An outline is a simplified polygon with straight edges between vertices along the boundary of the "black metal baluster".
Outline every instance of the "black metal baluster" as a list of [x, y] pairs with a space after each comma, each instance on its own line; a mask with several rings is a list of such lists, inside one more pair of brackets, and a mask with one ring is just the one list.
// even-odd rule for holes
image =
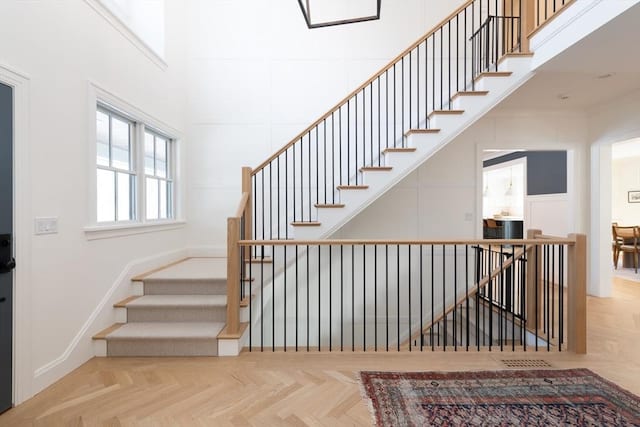
[[393, 136], [392, 134], [393, 141], [393, 146], [396, 147], [396, 134], [397, 136], [396, 127], [397, 120], [396, 109], [397, 105], [396, 96], [397, 89], [396, 88], [397, 83], [396, 70], [396, 65], [394, 62], [393, 71]]
[[324, 166], [323, 173], [323, 178], [324, 182], [323, 184], [324, 200], [324, 204], [327, 205], [327, 185], [328, 181], [327, 176], [327, 153], [326, 122], [326, 118], [323, 122], [323, 146], [324, 150], [323, 159]]
[[538, 340], [539, 318], [539, 283], [539, 259], [539, 245], [536, 244], [535, 249], [535, 258], [534, 256], [535, 264], [535, 285], [534, 283], [535, 289], [534, 300], [535, 310], [535, 321], [534, 325], [535, 333], [535, 351], [538, 352]]
[[[253, 293], [252, 284], [253, 279], [252, 276], [252, 270], [251, 249], [249, 251], [249, 274], [248, 278], [249, 288], [249, 330], [250, 328], [249, 337], [249, 351], [251, 352], [253, 348], [252, 336], [253, 336], [252, 307], [252, 302], [253, 298], [252, 297]], [[250, 245], [249, 248], [252, 248]]]
[[388, 256], [388, 245], [385, 245], [385, 272], [386, 278], [385, 282], [386, 294], [385, 304], [386, 310], [386, 351], [389, 352], [389, 270], [388, 265], [389, 261]]
[[333, 304], [332, 293], [332, 275], [333, 277], [332, 268], [332, 255], [333, 247], [329, 244], [329, 352], [333, 351], [332, 350], [332, 308]]
[[[293, 198], [292, 202], [293, 206], [293, 222], [296, 222], [296, 187], [295, 189], [296, 183], [296, 163], [295, 150], [296, 144], [292, 144], [292, 194]], [[287, 238], [288, 234], [289, 224], [285, 224], [287, 231]]]
[[[272, 304], [271, 302], [272, 310], [272, 351], [275, 352], [275, 287], [274, 283], [275, 277], [275, 267], [276, 261], [275, 246], [271, 245], [272, 263], [271, 262], [272, 269], [272, 274], [271, 278], [272, 284], [271, 288], [272, 290]], [[286, 260], [284, 263], [286, 264]]]
[[[443, 47], [444, 43], [443, 34], [443, 26], [440, 26], [439, 30], [440, 34], [440, 87], [439, 85], [440, 91], [440, 103], [439, 110], [443, 110], [443, 98], [444, 94], [443, 83], [443, 68], [444, 64], [443, 55]], [[444, 327], [446, 331], [446, 323]], [[444, 341], [446, 342], [446, 337]], [[446, 348], [446, 343], [445, 345]]]
[[350, 135], [351, 131], [350, 126], [351, 123], [350, 118], [350, 108], [351, 100], [347, 101], [347, 129], [346, 127], [347, 135], [347, 148], [346, 177], [346, 184], [348, 185], [350, 182], [350, 175], [349, 177], [350, 169]]
[[380, 77], [379, 75], [377, 79], [378, 97], [377, 96], [378, 104], [378, 150], [377, 154], [378, 158], [378, 166], [381, 166], [381, 104], [380, 81]]
[[[311, 159], [312, 155], [311, 144], [312, 144], [311, 137], [311, 131], [309, 131], [307, 136], [309, 144], [308, 161], [308, 221], [311, 222], [312, 220], [311, 208], [312, 206], [312, 174]], [[317, 136], [317, 127], [316, 129], [316, 138]], [[316, 142], [316, 148], [317, 146], [317, 140]]]
[[352, 337], [351, 335], [352, 352], [355, 351], [355, 268], [354, 270], [355, 264], [355, 245], [351, 245], [351, 288], [352, 292], [351, 297], [351, 329]]
[[296, 243], [295, 248], [295, 273], [296, 278], [295, 283], [295, 351], [298, 352], [298, 345], [299, 341], [298, 336], [299, 299], [298, 297], [299, 289], [299, 271], [298, 267], [299, 253], [299, 247]]
[[443, 351], [446, 351], [447, 343], [447, 335], [446, 312], [446, 247], [443, 243], [442, 248], [442, 293], [443, 291], [442, 298], [442, 305], [443, 321], [442, 319], [443, 327]]
[[363, 243], [362, 247], [363, 253], [363, 311], [363, 351], [366, 352], [366, 247]]
[[[287, 245], [284, 245], [283, 250], [283, 283], [284, 281], [283, 300], [284, 304], [283, 311], [283, 344], [284, 352], [288, 351], [287, 350], [287, 289]], [[285, 153], [286, 156], [286, 150]], [[251, 298], [251, 296], [248, 297]]]
[[454, 308], [452, 316], [453, 320], [453, 337], [454, 351], [457, 351], [457, 332], [456, 323], [457, 317], [456, 312], [456, 308], [458, 296], [457, 289], [457, 245], [453, 245], [454, 253]]
[[[469, 260], [468, 252], [469, 246], [465, 244], [465, 286], [466, 296], [465, 300], [466, 304], [466, 351], [469, 351], [469, 338], [470, 340], [469, 331], [469, 320], [470, 322], [469, 315], [469, 271], [468, 258]], [[466, 15], [466, 8], [465, 10], [465, 17]]]
[[343, 280], [344, 276], [343, 253], [343, 246], [341, 243], [340, 248], [340, 351], [342, 352], [344, 348], [344, 330], [343, 332], [344, 324], [344, 285]]
[[397, 306], [396, 316], [397, 332], [397, 351], [400, 351], [400, 246], [396, 244], [396, 270], [397, 274], [396, 281], [397, 294], [396, 298]]
[[550, 324], [551, 334], [551, 338], [555, 338], [555, 302], [553, 296], [553, 288], [555, 284], [555, 245], [551, 245], [550, 248], [551, 252], [551, 256], [550, 260], [551, 264], [551, 277], [550, 290], [551, 298], [550, 296], [551, 308], [551, 319]]
[[[280, 202], [280, 156], [278, 156], [276, 160], [277, 170], [277, 185], [276, 189], [277, 193], [277, 201], [276, 205], [277, 213], [277, 238], [281, 240], [280, 226], [280, 222], [281, 218], [280, 213], [281, 209], [279, 208], [281, 207]], [[286, 152], [285, 150], [285, 154], [286, 156]]]
[[377, 317], [378, 313], [377, 308], [377, 268], [377, 245], [374, 245], [374, 350], [376, 353], [378, 348], [377, 343], [378, 342], [377, 337], [378, 333], [377, 324]]
[[304, 172], [303, 149], [303, 136], [300, 139], [300, 221], [303, 222], [304, 220], [304, 193], [303, 195], [304, 187]]
[[434, 245], [431, 245], [431, 313], [430, 334], [430, 338], [432, 350], [433, 352], [435, 349], [435, 345], [433, 333], [433, 329], [435, 321], [435, 302], [434, 304], [435, 296], [435, 292], [434, 286], [435, 288], [434, 273]]
[[559, 250], [559, 305], [558, 303], [559, 311], [559, 351], [562, 351], [562, 345], [564, 341], [564, 245], [560, 245]]
[[[338, 116], [339, 120], [338, 129], [339, 127], [339, 185], [342, 185], [343, 181], [342, 180], [342, 107], [340, 107], [338, 111], [339, 112]], [[335, 192], [335, 188], [334, 186], [334, 190]]]
[[309, 352], [310, 346], [310, 315], [309, 311], [310, 295], [309, 270], [310, 259], [309, 259], [311, 255], [309, 251], [309, 245], [306, 245], [306, 305], [306, 351]]
[[423, 320], [423, 246], [422, 243], [419, 247], [419, 257], [420, 261], [419, 272], [420, 296], [420, 322], [419, 326], [420, 336], [420, 351], [423, 351], [424, 341], [424, 333], [423, 329], [424, 325]]
[[409, 243], [408, 248], [408, 290], [407, 288], [408, 296], [408, 319], [409, 335], [408, 333], [409, 341], [409, 351], [412, 352], [412, 346], [411, 342], [412, 336], [411, 311], [411, 246]]
[[358, 185], [358, 167], [357, 169], [358, 161], [358, 97], [357, 93], [354, 97], [355, 110], [354, 127], [355, 134], [354, 137], [354, 159], [355, 181], [355, 185]]
[[[261, 294], [260, 313], [260, 351], [263, 352], [264, 350], [264, 304], [263, 300], [264, 290], [264, 262], [261, 262], [261, 289], [260, 296]], [[261, 260], [264, 261], [264, 246], [261, 246]]]
[[321, 310], [321, 283], [322, 285], [321, 276], [321, 270], [322, 272], [321, 263], [321, 247], [322, 246], [318, 245], [318, 351], [321, 352], [321, 325], [322, 321]]

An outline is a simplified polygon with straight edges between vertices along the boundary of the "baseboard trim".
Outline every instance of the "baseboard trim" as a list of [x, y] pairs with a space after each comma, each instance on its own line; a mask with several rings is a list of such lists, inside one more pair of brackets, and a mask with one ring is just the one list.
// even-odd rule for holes
[[175, 260], [187, 257], [188, 249], [184, 248], [134, 260], [128, 263], [82, 326], [61, 355], [55, 359], [35, 370], [33, 394], [35, 394], [70, 372], [93, 356], [92, 336], [98, 331], [114, 323], [116, 319], [113, 304], [123, 298], [117, 290], [131, 285], [131, 279], [135, 276], [159, 266], [165, 265]]

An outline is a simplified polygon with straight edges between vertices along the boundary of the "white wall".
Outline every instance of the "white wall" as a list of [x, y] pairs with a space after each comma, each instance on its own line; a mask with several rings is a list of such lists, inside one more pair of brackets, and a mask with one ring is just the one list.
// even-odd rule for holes
[[307, 29], [297, 2], [286, 0], [261, 1], [191, 0], [189, 15], [190, 39], [189, 62], [189, 164], [192, 216], [188, 227], [190, 244], [194, 246], [223, 246], [227, 235], [225, 217], [233, 213], [240, 198], [240, 168], [245, 165], [255, 167], [304, 129], [460, 4], [461, 0], [426, 2], [421, 0], [389, 1], [382, 5], [382, 20], [365, 23], [311, 30]]
[[640, 203], [628, 203], [628, 191], [640, 191], [640, 156], [622, 158], [613, 159], [612, 164], [612, 179], [611, 183], [612, 209], [612, 221], [616, 222], [620, 225], [636, 225], [640, 224]]
[[[570, 202], [566, 212], [567, 218], [556, 218], [555, 224], [567, 224], [562, 228], [554, 227], [550, 232], [561, 234], [586, 231], [588, 222], [588, 156], [586, 124], [586, 116], [579, 112], [519, 111], [498, 111], [490, 113], [437, 153], [420, 167], [379, 199], [337, 233], [341, 238], [417, 238], [421, 239], [458, 238], [478, 238], [482, 236], [482, 151], [488, 149], [568, 150], [570, 162], [574, 165], [568, 168], [568, 192], [566, 196]], [[529, 204], [525, 203], [525, 209], [529, 209], [531, 224], [525, 224], [525, 228], [536, 227], [548, 228], [549, 221], [530, 209]]]
[[[21, 333], [16, 339], [22, 343], [17, 354], [22, 368], [16, 373], [21, 392], [16, 397], [18, 403], [48, 385], [92, 356], [90, 335], [114, 321], [109, 300], [103, 312], [93, 313], [112, 286], [118, 286], [122, 271], [135, 269], [135, 260], [153, 264], [154, 257], [170, 254], [186, 245], [184, 228], [107, 239], [89, 240], [82, 229], [89, 223], [90, 172], [88, 152], [93, 141], [88, 133], [95, 116], [90, 114], [89, 82], [93, 82], [180, 133], [185, 129], [185, 96], [182, 87], [185, 78], [183, 8], [180, 1], [167, 0], [166, 49], [166, 66], [152, 60], [103, 17], [87, 2], [78, 0], [32, 1], [4, 0], [0, 5], [0, 65], [25, 76], [26, 84], [21, 90], [28, 91], [28, 123], [23, 130], [28, 133], [27, 146], [16, 148], [29, 155], [16, 171], [17, 186], [24, 190], [16, 195], [18, 205], [31, 207], [17, 212], [27, 225], [16, 231], [18, 245], [31, 247], [31, 259], [18, 259], [18, 276], [31, 278], [19, 284], [23, 297], [16, 301], [16, 313]], [[33, 235], [33, 217], [56, 216], [59, 222], [59, 233], [50, 235]], [[86, 324], [93, 314], [99, 314], [97, 322]], [[30, 198], [26, 205], [21, 198]]]

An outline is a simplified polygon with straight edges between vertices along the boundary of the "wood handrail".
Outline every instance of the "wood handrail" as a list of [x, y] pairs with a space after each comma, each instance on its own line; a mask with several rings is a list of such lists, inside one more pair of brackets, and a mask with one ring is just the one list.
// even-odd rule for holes
[[342, 106], [376, 79], [381, 76], [395, 64], [419, 45], [435, 33], [442, 27], [470, 5], [476, 0], [468, 0], [442, 20], [429, 31], [392, 60], [364, 83], [344, 98], [311, 125], [301, 132], [288, 143], [277, 151], [271, 156], [252, 171], [252, 175], [254, 175], [265, 167], [271, 162], [293, 145], [306, 134], [312, 130]]
[[249, 197], [249, 193], [245, 192], [243, 193], [234, 217], [237, 218], [241, 218], [243, 215], [245, 211]]
[[302, 246], [359, 245], [479, 245], [483, 244], [488, 246], [513, 245], [519, 246], [526, 245], [563, 244], [571, 246], [575, 244], [575, 239], [556, 237], [551, 239], [476, 239], [464, 240], [460, 239], [442, 240], [409, 240], [377, 239], [337, 239], [315, 240], [241, 240], [237, 242], [241, 246], [286, 246], [297, 245]]

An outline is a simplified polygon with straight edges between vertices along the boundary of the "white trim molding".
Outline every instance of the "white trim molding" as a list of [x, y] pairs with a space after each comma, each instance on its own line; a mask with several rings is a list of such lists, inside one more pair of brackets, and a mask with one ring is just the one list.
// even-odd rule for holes
[[136, 34], [130, 27], [114, 14], [99, 0], [85, 0], [85, 2], [109, 23], [113, 28], [124, 36], [128, 41], [162, 70], [165, 71], [168, 67], [168, 65], [163, 57], [160, 55]]

